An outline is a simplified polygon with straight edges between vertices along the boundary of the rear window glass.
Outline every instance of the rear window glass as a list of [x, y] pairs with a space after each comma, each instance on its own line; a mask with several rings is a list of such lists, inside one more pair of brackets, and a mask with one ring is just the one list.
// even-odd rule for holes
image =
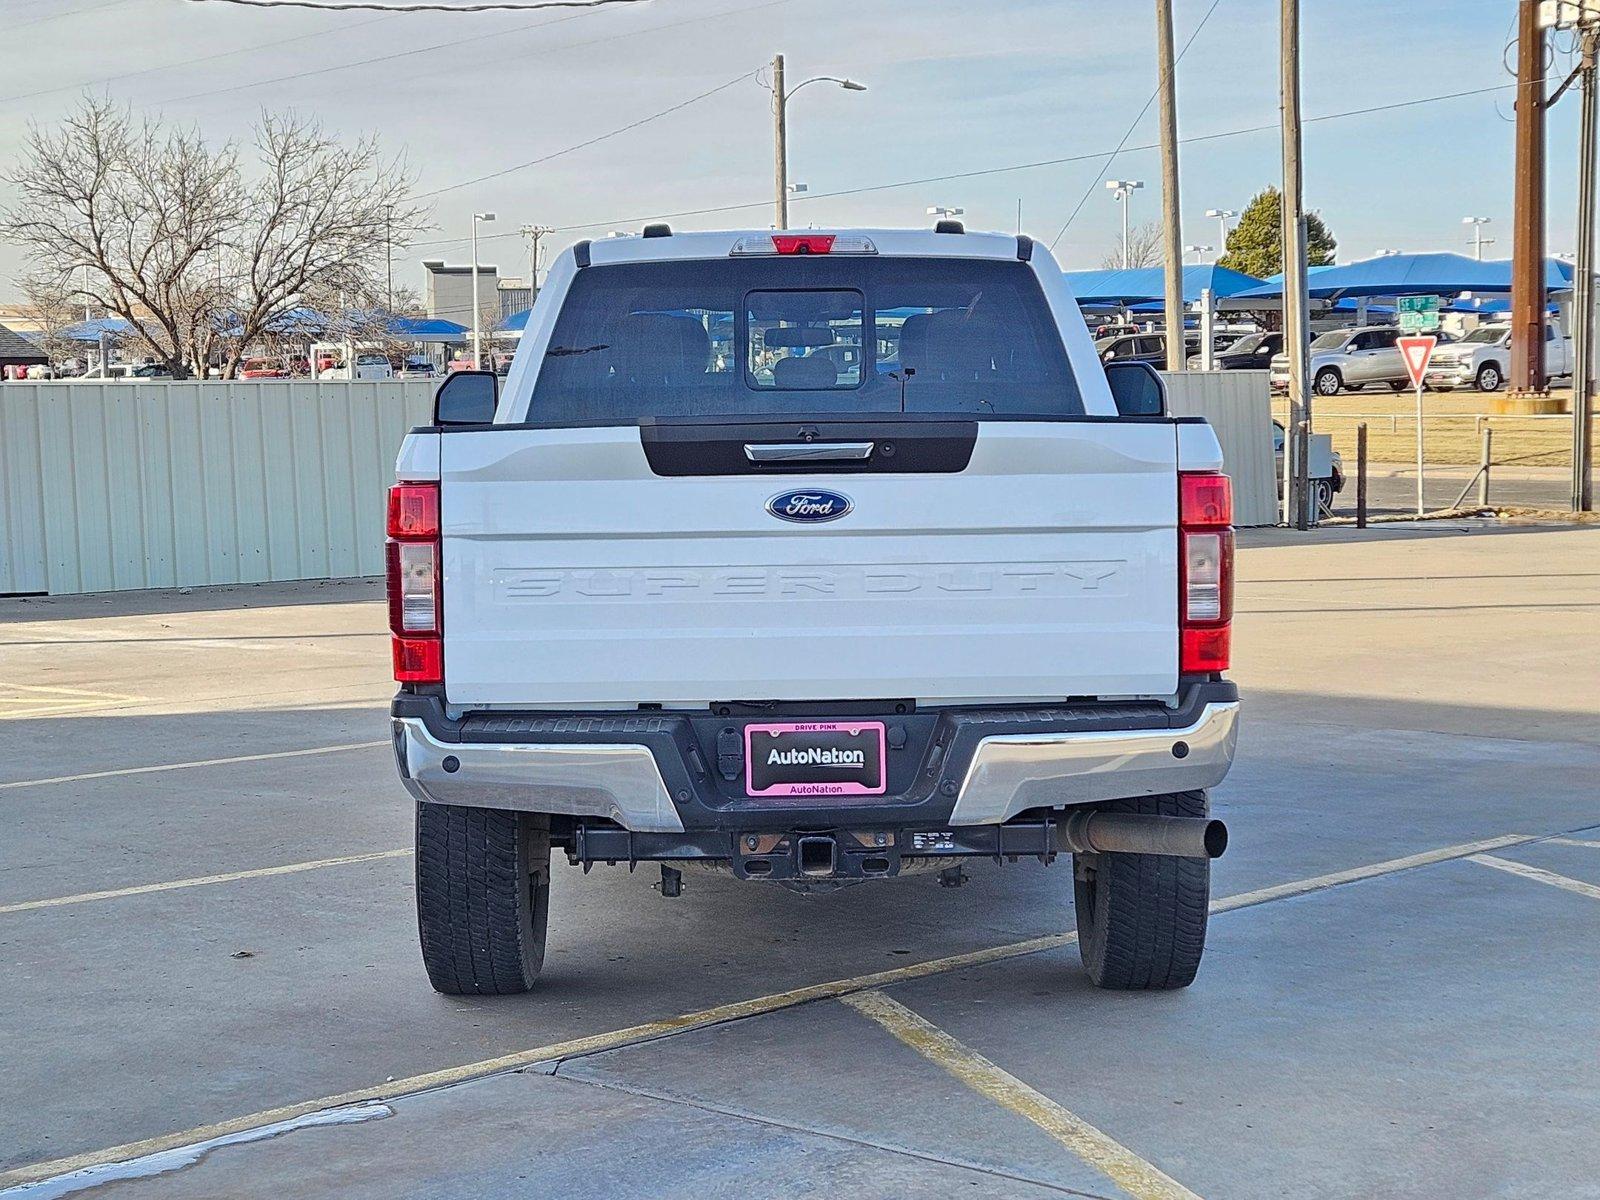
[[556, 423], [680, 417], [917, 412], [1049, 417], [1082, 415], [1081, 396], [1046, 302], [1031, 269], [1021, 262], [814, 255], [606, 265], [580, 269], [563, 304], [535, 384], [527, 420]]

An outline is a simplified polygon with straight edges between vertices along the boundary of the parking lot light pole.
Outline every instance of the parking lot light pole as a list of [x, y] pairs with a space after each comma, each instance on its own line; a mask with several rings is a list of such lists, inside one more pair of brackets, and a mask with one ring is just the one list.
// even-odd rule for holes
[[1218, 219], [1220, 235], [1219, 246], [1222, 253], [1226, 253], [1227, 241], [1229, 233], [1228, 223], [1230, 219], [1239, 215], [1238, 211], [1222, 209], [1207, 209], [1205, 215], [1209, 218]]
[[497, 218], [493, 211], [472, 214], [471, 263], [472, 331], [474, 370], [482, 370], [481, 339], [481, 323], [479, 285], [478, 227], [479, 222], [491, 223]]
[[936, 220], [953, 219], [964, 215], [964, 208], [937, 205], [926, 207], [925, 215], [935, 217]]
[[787, 167], [787, 103], [803, 87], [816, 82], [831, 82], [848, 91], [866, 91], [866, 85], [854, 80], [830, 76], [817, 76], [809, 78], [791, 88], [786, 88], [784, 55], [778, 54], [773, 58], [771, 88], [773, 96], [774, 125], [776, 228], [788, 229], [788, 200], [790, 192]]
[[1129, 203], [1133, 191], [1144, 188], [1144, 182], [1135, 180], [1107, 180], [1104, 187], [1113, 192], [1113, 198], [1122, 204], [1122, 242], [1121, 263], [1122, 269], [1130, 268], [1129, 223]]
[[1194, 253], [1196, 256], [1196, 264], [1202, 263], [1204, 254], [1211, 252], [1214, 248], [1209, 245], [1188, 245], [1184, 247], [1185, 253]]

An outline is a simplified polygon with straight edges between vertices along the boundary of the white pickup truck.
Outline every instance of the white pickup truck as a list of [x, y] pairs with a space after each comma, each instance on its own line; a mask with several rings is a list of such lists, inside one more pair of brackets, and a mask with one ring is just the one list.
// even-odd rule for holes
[[[1432, 356], [1423, 382], [1429, 387], [1438, 390], [1452, 390], [1458, 387], [1474, 387], [1483, 392], [1499, 392], [1509, 377], [1511, 325], [1507, 324], [1481, 324], [1460, 339], [1437, 348]], [[1552, 324], [1545, 325], [1544, 368], [1547, 378], [1570, 376], [1573, 369], [1571, 340], [1560, 334]]]
[[970, 234], [947, 221], [930, 231], [672, 233], [664, 226], [571, 248], [551, 268], [504, 386], [489, 372], [457, 372], [439, 387], [434, 421], [405, 438], [389, 506], [389, 587], [394, 666], [393, 739], [400, 775], [417, 803], [416, 896], [423, 956], [432, 986], [445, 993], [516, 993], [534, 984], [544, 953], [552, 849], [575, 865], [658, 863], [666, 896], [690, 864], [809, 890], [926, 871], [955, 886], [970, 859], [1051, 861], [1072, 853], [1082, 960], [1096, 985], [1125, 989], [1181, 988], [1193, 979], [1204, 946], [1210, 871], [1228, 836], [1206, 801], [1233, 761], [1239, 703], [1229, 667], [1233, 544], [1230, 491], [1216, 436], [1203, 420], [1166, 416], [1159, 378], [1146, 366], [1103, 368], [1057, 264], [1027, 237]]

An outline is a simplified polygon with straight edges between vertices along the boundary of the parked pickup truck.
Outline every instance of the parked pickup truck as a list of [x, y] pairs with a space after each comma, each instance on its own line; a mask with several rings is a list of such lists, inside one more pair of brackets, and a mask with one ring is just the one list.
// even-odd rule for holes
[[1118, 989], [1175, 989], [1192, 981], [1204, 947], [1211, 858], [1227, 843], [1206, 799], [1232, 762], [1240, 702], [1228, 670], [1233, 581], [1230, 488], [1215, 435], [1203, 420], [1165, 415], [1159, 376], [1143, 365], [1103, 368], [1056, 262], [1028, 237], [970, 234], [948, 221], [934, 231], [670, 233], [578, 243], [554, 263], [507, 377], [459, 371], [440, 385], [433, 422], [405, 438], [388, 507], [388, 569], [394, 669], [393, 740], [400, 775], [416, 802], [416, 889], [423, 962], [442, 993], [518, 993], [536, 981], [545, 943], [552, 850], [576, 865], [658, 863], [663, 895], [677, 895], [686, 865], [807, 890], [928, 871], [954, 886], [969, 859], [1053, 861], [1071, 852], [1081, 957], [1095, 984]]
[[[1511, 326], [1507, 324], [1481, 324], [1457, 341], [1435, 350], [1424, 378], [1425, 385], [1440, 390], [1452, 390], [1457, 387], [1474, 387], [1483, 392], [1499, 391], [1509, 376]], [[1545, 325], [1544, 366], [1546, 375], [1552, 378], [1572, 375], [1573, 359], [1570, 339], [1558, 333], [1551, 324]]]

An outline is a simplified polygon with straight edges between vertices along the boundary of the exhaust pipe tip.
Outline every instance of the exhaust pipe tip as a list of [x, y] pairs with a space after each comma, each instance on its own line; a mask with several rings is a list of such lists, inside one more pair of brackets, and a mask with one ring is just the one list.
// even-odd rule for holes
[[1081, 809], [1068, 813], [1059, 827], [1062, 839], [1072, 851], [1079, 853], [1122, 853], [1214, 859], [1222, 856], [1228, 847], [1229, 836], [1226, 824], [1219, 819], [1107, 812]]

